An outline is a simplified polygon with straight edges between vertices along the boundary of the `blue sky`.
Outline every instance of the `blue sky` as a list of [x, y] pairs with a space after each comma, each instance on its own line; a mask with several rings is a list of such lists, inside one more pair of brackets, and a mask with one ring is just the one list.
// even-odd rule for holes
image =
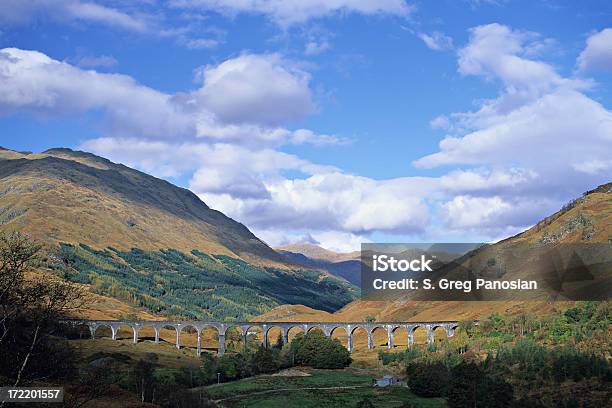
[[0, 146], [33, 152], [60, 146], [90, 151], [148, 172], [194, 190], [208, 204], [241, 221], [272, 245], [309, 240], [335, 250], [352, 250], [362, 241], [490, 241], [518, 232], [585, 191], [609, 180], [612, 173], [612, 123], [610, 86], [612, 75], [612, 7], [608, 2], [530, 1], [458, 1], [414, 2], [399, 0], [278, 1], [180, 0], [87, 1], [83, 0], [11, 0], [0, 3]]

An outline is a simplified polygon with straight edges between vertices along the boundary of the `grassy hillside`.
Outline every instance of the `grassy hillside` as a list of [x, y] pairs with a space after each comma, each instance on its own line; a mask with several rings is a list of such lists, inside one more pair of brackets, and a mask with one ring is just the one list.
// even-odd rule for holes
[[150, 251], [134, 248], [128, 251], [122, 251], [112, 247], [104, 250], [96, 250], [85, 244], [75, 245], [61, 242], [59, 256], [62, 262], [55, 263], [54, 267], [65, 279], [89, 285], [94, 292], [121, 299], [134, 305], [141, 306], [154, 313], [191, 319], [247, 319], [265, 312], [278, 305], [289, 303], [297, 303], [328, 311], [336, 310], [352, 300], [356, 294], [356, 288], [342, 280], [313, 271], [306, 270], [294, 271], [279, 268], [254, 266], [241, 260], [223, 255], [213, 256], [194, 249], [189, 254], [173, 249]]
[[175, 186], [168, 182], [91, 154], [64, 149], [52, 149], [40, 154], [29, 154], [0, 149], [0, 228], [4, 230], [17, 230], [28, 233], [35, 239], [55, 245], [60, 242], [84, 243], [96, 248], [114, 247], [125, 250], [136, 247], [148, 250], [174, 248], [187, 252], [196, 249], [209, 253], [226, 255], [264, 265], [282, 265], [283, 261], [278, 254], [255, 236], [243, 225], [210, 208], [189, 190]]

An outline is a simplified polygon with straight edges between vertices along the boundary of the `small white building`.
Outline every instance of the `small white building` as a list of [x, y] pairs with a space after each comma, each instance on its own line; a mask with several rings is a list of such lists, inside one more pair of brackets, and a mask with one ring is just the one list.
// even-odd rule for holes
[[391, 375], [385, 375], [380, 379], [376, 379], [374, 383], [375, 388], [376, 387], [380, 387], [382, 388], [401, 384], [400, 380], [396, 377]]

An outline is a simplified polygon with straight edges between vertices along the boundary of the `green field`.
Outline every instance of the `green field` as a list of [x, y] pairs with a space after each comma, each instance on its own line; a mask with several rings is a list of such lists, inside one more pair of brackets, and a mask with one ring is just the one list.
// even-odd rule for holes
[[369, 398], [375, 407], [387, 407], [391, 408], [408, 407], [446, 407], [446, 402], [441, 399], [428, 399], [416, 397], [403, 387], [394, 387], [386, 389], [377, 389], [372, 386], [372, 375], [347, 369], [348, 370], [309, 370], [310, 376], [304, 377], [260, 376], [224, 384], [208, 386], [203, 389], [223, 407], [307, 408], [338, 407], [354, 407], [364, 399]]

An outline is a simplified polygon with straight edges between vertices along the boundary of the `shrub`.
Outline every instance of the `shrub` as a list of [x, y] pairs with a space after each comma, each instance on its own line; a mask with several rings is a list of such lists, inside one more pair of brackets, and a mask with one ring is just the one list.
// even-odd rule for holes
[[463, 363], [450, 370], [450, 379], [446, 395], [449, 407], [497, 407], [501, 408], [511, 406], [513, 399], [513, 389], [511, 385], [502, 379], [491, 375], [487, 375], [481, 367], [474, 363]]
[[430, 364], [426, 363], [410, 363], [407, 367], [406, 371], [408, 379], [407, 383], [414, 394], [424, 397], [443, 397], [446, 393], [446, 389], [449, 379], [449, 371], [445, 365], [439, 362]]
[[296, 364], [310, 366], [314, 368], [331, 369], [342, 368], [348, 366], [352, 362], [349, 351], [336, 339], [329, 338], [319, 331], [314, 330], [304, 335], [299, 335], [291, 342], [291, 348], [294, 355]]
[[409, 348], [409, 349], [402, 351], [395, 352], [379, 351], [378, 356], [383, 365], [387, 365], [393, 363], [408, 362], [421, 355], [416, 348]]
[[251, 369], [254, 374], [267, 373], [272, 373], [278, 369], [277, 359], [275, 357], [275, 353], [270, 349], [260, 346], [257, 351], [253, 356], [251, 362]]
[[230, 380], [238, 378], [238, 370], [236, 362], [234, 355], [229, 354], [225, 354], [219, 358], [219, 370], [225, 381], [226, 380]]

